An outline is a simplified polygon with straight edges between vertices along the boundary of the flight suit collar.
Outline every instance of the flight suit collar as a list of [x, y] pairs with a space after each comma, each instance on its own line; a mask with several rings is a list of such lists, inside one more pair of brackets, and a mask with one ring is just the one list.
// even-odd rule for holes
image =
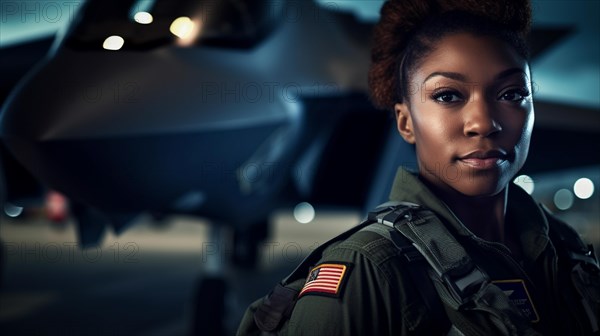
[[533, 198], [521, 188], [511, 183], [509, 187], [506, 218], [512, 221], [507, 225], [515, 224], [519, 237], [523, 251], [524, 256], [534, 262], [547, 247], [550, 241], [549, 234], [549, 225], [546, 217], [543, 211]]
[[394, 180], [390, 194], [390, 200], [395, 201], [407, 201], [422, 205], [436, 213], [444, 222], [449, 223], [458, 234], [466, 236], [475, 236], [460, 221], [444, 202], [439, 199], [431, 190], [420, 181], [416, 173], [404, 169], [400, 167], [397, 172]]
[[[541, 209], [529, 195], [518, 186], [512, 185], [509, 189], [507, 208], [507, 218], [511, 218], [513, 223], [517, 225], [517, 229], [524, 255], [528, 259], [532, 261], [536, 260], [546, 248], [549, 242], [548, 229], [548, 223]], [[401, 167], [397, 171], [389, 197], [392, 201], [406, 201], [416, 203], [424, 206], [436, 213], [443, 221], [450, 224], [457, 234], [476, 239], [474, 234], [461, 222], [445, 203], [441, 200], [419, 180], [416, 173], [410, 172]]]

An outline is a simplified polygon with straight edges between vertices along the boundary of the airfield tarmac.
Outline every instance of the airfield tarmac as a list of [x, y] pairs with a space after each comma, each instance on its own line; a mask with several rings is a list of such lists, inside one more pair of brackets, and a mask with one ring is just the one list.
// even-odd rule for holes
[[[83, 249], [77, 245], [76, 227], [72, 219], [61, 223], [51, 223], [39, 209], [17, 218], [0, 217], [0, 237], [4, 246], [3, 264], [0, 270], [0, 335], [79, 335], [102, 336], [131, 335], [159, 336], [166, 335], [191, 335], [194, 318], [194, 299], [200, 280], [220, 274], [227, 280], [229, 290], [223, 301], [227, 312], [224, 320], [226, 335], [233, 335], [246, 307], [253, 301], [265, 295], [311, 251], [332, 237], [359, 223], [363, 215], [354, 211], [318, 211], [313, 221], [303, 224], [296, 221], [290, 211], [278, 211], [271, 217], [271, 237], [260, 244], [260, 259], [256, 269], [232, 268], [227, 261], [234, 247], [222, 241], [210, 241], [208, 222], [194, 217], [174, 216], [158, 221], [147, 215], [140, 216], [128, 230], [117, 236], [108, 228], [100, 246]], [[600, 227], [598, 223], [598, 203], [593, 199], [579, 202], [577, 211], [563, 212], [561, 218], [574, 226], [585, 241], [592, 243], [600, 251]], [[203, 302], [203, 309], [212, 310], [213, 304]], [[223, 237], [232, 234], [225, 229]]]
[[[213, 273], [215, 265], [209, 266], [207, 256], [223, 246], [225, 256], [232, 251], [228, 244], [208, 242], [208, 224], [198, 218], [175, 216], [157, 223], [148, 216], [142, 216], [132, 228], [117, 237], [108, 229], [101, 246], [83, 249], [77, 246], [76, 227], [70, 220], [62, 224], [51, 223], [40, 215], [35, 213], [24, 218], [1, 217], [0, 235], [5, 247], [5, 257], [0, 288], [0, 335], [190, 335], [193, 316], [193, 298], [197, 282], [209, 273]], [[311, 249], [359, 222], [362, 217], [357, 213], [323, 213], [307, 224], [300, 224], [288, 213], [280, 212], [272, 217], [272, 236], [261, 245], [261, 257], [258, 270], [246, 270], [221, 267], [230, 285], [230, 291], [226, 298], [227, 315], [226, 320], [227, 334], [233, 334], [247, 305], [265, 294], [294, 268]]]

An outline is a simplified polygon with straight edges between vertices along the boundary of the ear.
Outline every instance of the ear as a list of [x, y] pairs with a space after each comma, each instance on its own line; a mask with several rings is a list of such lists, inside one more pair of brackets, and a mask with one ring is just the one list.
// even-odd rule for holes
[[395, 114], [396, 116], [397, 128], [399, 132], [402, 137], [406, 142], [411, 144], [415, 144], [415, 138], [413, 130], [414, 130], [411, 115], [407, 104], [403, 103], [397, 103], [394, 107]]

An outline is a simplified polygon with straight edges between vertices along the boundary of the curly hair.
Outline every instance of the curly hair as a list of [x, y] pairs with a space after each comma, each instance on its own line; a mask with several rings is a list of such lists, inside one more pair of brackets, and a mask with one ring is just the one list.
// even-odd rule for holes
[[384, 109], [393, 108], [394, 104], [408, 98], [408, 81], [421, 59], [434, 49], [434, 44], [448, 34], [466, 32], [481, 36], [493, 36], [511, 45], [523, 58], [528, 59], [528, 51], [525, 39], [529, 31], [531, 22], [531, 6], [529, 1], [516, 0], [387, 0], [381, 10], [381, 17], [373, 32], [373, 44], [371, 56], [371, 66], [369, 72], [369, 85], [371, 100], [376, 107]]

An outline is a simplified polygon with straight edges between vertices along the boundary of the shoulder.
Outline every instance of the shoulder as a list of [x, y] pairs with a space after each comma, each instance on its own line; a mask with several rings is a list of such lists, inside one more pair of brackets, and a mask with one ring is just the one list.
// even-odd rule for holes
[[411, 313], [405, 313], [410, 294], [406, 295], [404, 288], [407, 284], [408, 278], [403, 274], [398, 249], [386, 235], [382, 224], [372, 224], [343, 240], [334, 242], [325, 249], [321, 258], [310, 271], [304, 284], [286, 330], [292, 334], [326, 334], [330, 335], [365, 334], [397, 334], [396, 329], [404, 324], [397, 321], [399, 316], [408, 318]]
[[393, 229], [378, 223], [372, 223], [349, 237], [331, 244], [323, 252], [321, 259], [318, 263], [335, 262], [343, 262], [348, 263], [353, 267], [349, 276], [367, 278], [372, 278], [379, 282], [386, 282], [385, 285], [398, 286], [404, 267], [403, 259], [398, 257], [403, 254], [401, 246], [413, 246], [404, 237]]
[[549, 228], [549, 234], [552, 242], [555, 246], [567, 248], [572, 251], [588, 252], [588, 248], [581, 238], [578, 232], [570, 225], [560, 219], [546, 208], [542, 207], [544, 213], [548, 222]]
[[[323, 254], [323, 258], [332, 257], [341, 257], [345, 255], [356, 257], [364, 257], [369, 261], [377, 265], [381, 265], [393, 259], [401, 253], [398, 245], [405, 242], [398, 242], [394, 243], [394, 240], [402, 237], [394, 229], [378, 223], [372, 223], [352, 235], [346, 239], [336, 242], [327, 247]], [[405, 244], [411, 245], [406, 240]]]
[[596, 272], [600, 271], [600, 265], [592, 244], [586, 245], [580, 236], [578, 232], [565, 222], [561, 220], [544, 208], [544, 212], [546, 213], [549, 226], [549, 233], [550, 239], [556, 251], [558, 258], [559, 269], [566, 269], [569, 274], [578, 264], [591, 266]]

